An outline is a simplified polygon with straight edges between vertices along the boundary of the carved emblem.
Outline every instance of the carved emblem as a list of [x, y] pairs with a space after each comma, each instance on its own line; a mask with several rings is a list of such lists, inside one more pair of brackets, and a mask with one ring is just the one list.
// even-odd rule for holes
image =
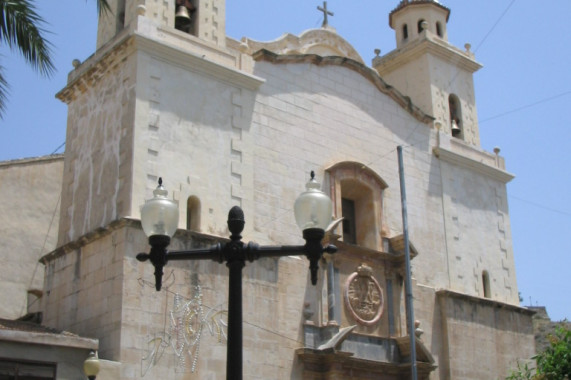
[[372, 325], [379, 321], [383, 311], [383, 305], [384, 303], [382, 290], [375, 278], [373, 277], [372, 268], [364, 264], [358, 267], [357, 272], [352, 273], [347, 280], [345, 287], [345, 303], [347, 308], [358, 323], [368, 326]]

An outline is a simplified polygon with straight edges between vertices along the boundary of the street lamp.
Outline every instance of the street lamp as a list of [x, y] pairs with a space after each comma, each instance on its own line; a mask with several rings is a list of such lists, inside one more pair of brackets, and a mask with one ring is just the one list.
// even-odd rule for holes
[[320, 185], [315, 179], [315, 175], [312, 170], [310, 180], [306, 186], [306, 190], [295, 200], [294, 211], [296, 222], [302, 230], [306, 245], [292, 246], [261, 246], [253, 242], [243, 243], [241, 234], [245, 223], [243, 210], [237, 206], [232, 207], [228, 215], [228, 227], [231, 234], [229, 242], [216, 244], [209, 248], [184, 251], [168, 251], [167, 247], [176, 230], [178, 219], [178, 208], [176, 203], [167, 198], [168, 193], [162, 185], [162, 179], [159, 178], [159, 185], [154, 192], [154, 197], [146, 202], [141, 211], [141, 223], [144, 231], [148, 237], [151, 248], [150, 253], [139, 253], [136, 258], [142, 262], [150, 260], [155, 269], [155, 287], [158, 292], [161, 288], [163, 268], [170, 260], [213, 260], [221, 263], [225, 262], [229, 269], [228, 322], [227, 351], [227, 380], [242, 380], [242, 270], [247, 260], [251, 262], [260, 258], [305, 255], [309, 260], [312, 285], [316, 285], [317, 279], [318, 263], [324, 252], [335, 253], [338, 249], [332, 244], [323, 246], [321, 242], [325, 234], [325, 230], [331, 221], [332, 211], [332, 203], [328, 196], [320, 190]]
[[98, 373], [99, 373], [100, 369], [100, 363], [97, 355], [95, 351], [91, 351], [86, 360], [84, 361], [83, 368], [85, 374], [88, 378], [90, 380], [95, 380]]

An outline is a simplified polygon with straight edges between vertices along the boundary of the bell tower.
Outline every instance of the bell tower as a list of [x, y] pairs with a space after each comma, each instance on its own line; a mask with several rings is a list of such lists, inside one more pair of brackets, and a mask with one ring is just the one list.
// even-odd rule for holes
[[109, 0], [111, 11], [104, 14], [99, 18], [97, 44], [98, 49], [126, 28], [134, 28], [138, 14], [142, 15], [164, 26], [176, 29], [212, 43], [219, 47], [225, 47], [225, 0], [170, 0], [160, 1], [144, 0], [140, 1], [128, 0]]
[[[68, 120], [59, 234], [58, 241], [61, 246], [121, 218], [138, 218], [140, 206], [156, 186], [157, 178], [163, 175], [167, 187], [179, 189], [173, 195], [182, 203], [199, 196], [204, 201], [211, 194], [191, 181], [189, 167], [196, 178], [207, 178], [213, 181], [227, 181], [226, 175], [230, 170], [218, 172], [220, 179], [200, 171], [210, 171], [199, 162], [205, 155], [198, 153], [209, 144], [198, 144], [196, 134], [208, 141], [207, 134], [213, 132], [212, 142], [224, 130], [226, 134], [239, 133], [228, 127], [249, 125], [246, 116], [253, 105], [252, 89], [256, 89], [263, 81], [251, 74], [252, 60], [227, 42], [225, 34], [225, 0], [108, 0], [111, 10], [100, 17], [96, 52], [86, 60], [76, 65], [68, 77], [68, 83], [56, 96], [68, 105]], [[186, 144], [197, 144], [197, 149], [185, 150], [185, 165], [172, 165], [170, 160], [182, 141]], [[220, 216], [213, 211], [202, 217], [224, 218], [227, 210], [220, 208]], [[228, 156], [238, 157], [235, 148], [228, 148]], [[214, 82], [211, 77], [222, 78]]]
[[383, 78], [388, 83], [410, 98], [413, 103], [432, 116], [441, 123], [443, 131], [478, 148], [480, 143], [474, 89], [473, 74], [483, 66], [475, 61], [474, 53], [470, 51], [470, 45], [466, 43], [464, 51], [448, 43], [447, 23], [450, 15], [450, 10], [435, 0], [402, 0], [389, 16], [389, 25], [395, 32], [397, 48], [391, 52], [381, 57], [376, 57], [373, 61], [373, 66]]

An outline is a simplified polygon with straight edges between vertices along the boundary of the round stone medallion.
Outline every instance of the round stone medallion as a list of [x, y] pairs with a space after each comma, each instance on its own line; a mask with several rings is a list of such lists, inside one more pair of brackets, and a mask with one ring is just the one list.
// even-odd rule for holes
[[344, 297], [346, 306], [350, 313], [357, 322], [366, 326], [370, 326], [378, 322], [382, 314], [384, 301], [382, 289], [372, 274], [372, 269], [368, 266], [364, 264], [358, 267], [357, 272], [352, 273], [348, 278], [345, 287]]

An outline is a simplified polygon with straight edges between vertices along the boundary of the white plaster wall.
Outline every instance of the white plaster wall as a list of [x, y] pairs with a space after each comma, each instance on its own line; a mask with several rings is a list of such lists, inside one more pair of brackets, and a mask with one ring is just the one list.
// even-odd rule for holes
[[[384, 194], [383, 223], [393, 236], [402, 232], [396, 146], [413, 142], [416, 146], [405, 149], [405, 167], [411, 237], [420, 254], [414, 261], [415, 276], [420, 283], [436, 287], [454, 286], [473, 295], [478, 287], [474, 271], [481, 272], [480, 267], [501, 268], [496, 254], [481, 246], [489, 237], [498, 235], [498, 207], [494, 207], [497, 196], [506, 188], [466, 170], [447, 166], [445, 181], [452, 179], [461, 185], [450, 185], [447, 181], [444, 198], [442, 194], [439, 160], [430, 153], [434, 137], [428, 126], [416, 120], [357, 73], [340, 67], [319, 67], [309, 64], [276, 65], [257, 62], [255, 74], [268, 80], [258, 94], [252, 111], [253, 92], [142, 55], [138, 67], [138, 94], [133, 188], [132, 215], [138, 218], [138, 208], [151, 194], [160, 175], [173, 197], [180, 201], [180, 227], [185, 228], [187, 198], [193, 194], [201, 200], [201, 232], [227, 236], [226, 221], [228, 209], [236, 203], [245, 209], [247, 224], [245, 235], [261, 243], [301, 242], [301, 235], [294, 223], [292, 205], [307, 181], [309, 171], [315, 170], [323, 183], [323, 169], [343, 160], [361, 162], [376, 171], [389, 185]], [[461, 218], [466, 225], [478, 222], [480, 226], [457, 243], [453, 233], [445, 230], [444, 211], [448, 217]], [[491, 269], [499, 282], [506, 276], [509, 287], [513, 290], [510, 238], [506, 236], [498, 252], [503, 254], [505, 273]], [[459, 248], [475, 260], [470, 266], [460, 265], [461, 271], [471, 271], [470, 280], [459, 281], [457, 276], [468, 277], [466, 273], [455, 273], [452, 256]], [[457, 187], [471, 191], [466, 197], [467, 206], [457, 211], [449, 193], [462, 193]], [[472, 184], [475, 177], [487, 184], [481, 188]], [[502, 291], [497, 294], [503, 300], [513, 299]], [[490, 262], [482, 262], [489, 254]], [[450, 242], [447, 253], [446, 238]], [[504, 207], [500, 211], [508, 215]]]
[[243, 137], [248, 136], [251, 114], [242, 115], [242, 108], [252, 108], [254, 94], [222, 80], [217, 80], [210, 76], [173, 65], [140, 52], [138, 68], [137, 101], [133, 169], [133, 195], [132, 208], [134, 217], [139, 217], [138, 207], [152, 196], [152, 190], [156, 188], [158, 178], [162, 177], [171, 195], [180, 202], [180, 228], [186, 228], [186, 201], [190, 195], [199, 197], [201, 204], [201, 231], [217, 235], [227, 236], [226, 222], [228, 210], [234, 205], [245, 202], [244, 177], [251, 177], [251, 153], [243, 148]]
[[416, 59], [405, 63], [395, 70], [382, 76], [385, 81], [399, 90], [402, 94], [410, 97], [414, 105], [415, 105], [431, 116], [435, 116], [434, 111], [432, 96], [433, 89], [432, 88], [430, 68], [428, 55], [422, 55]]
[[[0, 317], [10, 319], [21, 317], [28, 312], [28, 290], [42, 290], [44, 268], [38, 261], [43, 255], [55, 248], [59, 216], [59, 203], [63, 170], [63, 156], [49, 156], [44, 158], [10, 161], [0, 163], [0, 221], [0, 233], [0, 255], [3, 260], [4, 269], [0, 282]], [[31, 305], [32, 310], [38, 310], [39, 301], [35, 305]]]
[[490, 276], [491, 297], [496, 300], [517, 305], [519, 304], [512, 247], [505, 185], [487, 177], [476, 173], [469, 175], [462, 169], [442, 161], [444, 211], [445, 213], [450, 272], [451, 289], [468, 294], [483, 297], [482, 274], [484, 270], [488, 271]]
[[379, 174], [389, 187], [384, 191], [383, 221], [391, 237], [402, 233], [401, 206], [396, 147], [412, 143], [416, 146], [405, 149], [405, 167], [411, 239], [421, 254], [414, 260], [414, 273], [419, 282], [442, 288], [448, 285], [445, 251], [439, 164], [429, 151], [434, 138], [433, 132], [428, 125], [419, 122], [359, 74], [341, 67], [320, 67], [309, 64], [274, 65], [266, 63], [256, 63], [255, 73], [267, 80], [257, 99], [252, 127], [256, 139], [254, 167], [254, 227], [257, 239], [268, 239], [272, 242], [300, 241], [300, 233], [293, 223], [292, 205], [297, 195], [301, 192], [311, 170], [316, 170], [318, 178], [323, 180], [323, 169], [341, 161], [355, 161], [363, 163]]

